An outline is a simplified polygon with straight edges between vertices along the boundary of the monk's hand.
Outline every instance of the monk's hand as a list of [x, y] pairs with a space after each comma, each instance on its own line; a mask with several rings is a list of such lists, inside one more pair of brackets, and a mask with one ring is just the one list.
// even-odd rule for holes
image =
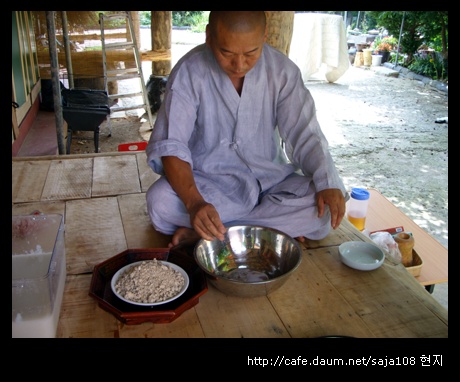
[[189, 210], [190, 218], [191, 223], [193, 228], [203, 239], [208, 240], [213, 240], [216, 238], [220, 240], [224, 240], [224, 234], [227, 229], [223, 224], [220, 218], [219, 214], [213, 205], [204, 201], [195, 205]]
[[326, 189], [321, 191], [317, 192], [317, 197], [318, 217], [322, 217], [325, 211], [325, 205], [328, 205], [331, 215], [331, 225], [334, 229], [338, 228], [345, 214], [346, 207], [345, 200], [342, 191], [339, 189]]

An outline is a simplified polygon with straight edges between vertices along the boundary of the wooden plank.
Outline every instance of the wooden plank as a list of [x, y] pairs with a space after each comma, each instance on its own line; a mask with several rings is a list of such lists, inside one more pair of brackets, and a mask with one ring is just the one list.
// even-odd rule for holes
[[[386, 260], [381, 267], [373, 271], [359, 271], [348, 267], [340, 262], [338, 247], [319, 249], [312, 252], [311, 259], [320, 270], [319, 274], [324, 274], [331, 284], [334, 291], [338, 291], [351, 307], [354, 313], [359, 315], [365, 326], [377, 337], [395, 337], [409, 338], [448, 337], [447, 312], [435, 299], [427, 299], [428, 293], [401, 264], [395, 265]], [[340, 313], [341, 319], [348, 312], [338, 310], [337, 306], [332, 306], [333, 311], [328, 314]], [[309, 277], [313, 274], [310, 268]], [[317, 298], [324, 298], [321, 294]], [[442, 318], [441, 322], [438, 317]]]
[[98, 157], [120, 156], [127, 155], [133, 155], [133, 152], [107, 152], [105, 153], [93, 153], [75, 154], [57, 155], [30, 156], [22, 157], [13, 157], [12, 160], [13, 162], [34, 161], [34, 162], [41, 161], [61, 159], [78, 159]]
[[252, 298], [243, 298], [228, 296], [224, 294], [209, 284], [207, 293], [200, 297], [200, 303], [195, 308], [204, 331], [206, 338], [290, 338], [289, 333], [268, 299], [264, 296]]
[[[103, 77], [102, 62], [102, 54], [101, 50], [87, 50], [80, 52], [72, 52], [72, 68], [74, 73], [78, 73], [78, 78], [93, 78], [97, 76]], [[133, 53], [128, 50], [107, 51], [107, 62], [109, 66], [116, 61], [121, 61], [135, 65], [133, 55]], [[38, 51], [37, 54], [40, 72], [40, 78], [45, 79], [51, 79], [50, 64], [50, 56], [48, 51]], [[169, 49], [164, 52], [158, 52], [151, 50], [139, 52], [140, 54], [141, 61], [171, 61], [171, 50]], [[66, 62], [66, 58], [64, 50], [63, 50], [58, 53], [58, 61], [64, 63]]]
[[136, 153], [138, 166], [140, 182], [141, 182], [141, 188], [142, 192], [147, 192], [148, 188], [157, 180], [160, 178], [160, 175], [154, 173], [152, 169], [148, 166], [145, 151], [137, 154]]
[[118, 195], [132, 193], [141, 193], [136, 157], [133, 153], [132, 155], [101, 157], [95, 157], [94, 160], [93, 180], [92, 191], [92, 197]]
[[[421, 284], [412, 284], [417, 281], [405, 270], [402, 264], [394, 265], [385, 262], [381, 268], [370, 272], [362, 272], [350, 268], [346, 269], [342, 277], [334, 277], [333, 284], [354, 308], [366, 324], [377, 337], [424, 338], [448, 338], [448, 330], [447, 311], [435, 299], [426, 299], [428, 293]], [[350, 285], [349, 279], [355, 272], [361, 272], [359, 284]]]
[[376, 189], [368, 189], [371, 195], [369, 202], [368, 213], [366, 219], [366, 228], [370, 232], [398, 226], [403, 226], [405, 231], [412, 232], [415, 244], [414, 248], [423, 261], [420, 274], [416, 279], [423, 285], [430, 285], [448, 281], [448, 250], [440, 243], [395, 206]]
[[66, 202], [66, 216], [65, 239], [67, 263], [67, 273], [71, 274], [90, 273], [95, 265], [127, 249], [126, 241], [116, 196], [110, 198], [100, 198], [81, 200], [74, 200]]
[[65, 200], [86, 198], [91, 196], [91, 187], [93, 162], [93, 158], [83, 158], [70, 160], [66, 159], [52, 160], [42, 195], [42, 200]]
[[95, 300], [88, 295], [92, 274], [80, 275], [71, 275], [67, 274], [60, 316], [57, 329], [56, 337], [61, 338], [113, 338], [119, 337], [119, 329], [118, 320], [111, 314], [101, 309]]
[[27, 215], [31, 214], [35, 211], [38, 211], [44, 214], [59, 214], [63, 216], [65, 221], [65, 201], [50, 201], [48, 202], [37, 202], [16, 204], [12, 206], [12, 215]]
[[[311, 338], [328, 336], [374, 337], [372, 331], [364, 325], [358, 314], [348, 302], [331, 283], [319, 268], [313, 258], [322, 257], [331, 257], [331, 252], [337, 251], [335, 247], [321, 249], [303, 250], [302, 261], [295, 273], [280, 288], [269, 295], [269, 299], [292, 337], [299, 338]], [[336, 260], [331, 262], [331, 266], [338, 265]], [[303, 293], [297, 293], [300, 289]]]
[[12, 161], [12, 203], [40, 201], [42, 193], [46, 180], [51, 162], [50, 160], [38, 162], [34, 161]]
[[149, 216], [147, 210], [145, 193], [140, 193], [138, 194], [134, 194], [122, 195], [118, 197], [118, 201], [119, 205], [126, 237], [128, 248], [167, 248], [171, 240], [171, 235], [164, 235], [156, 231], [153, 227]]

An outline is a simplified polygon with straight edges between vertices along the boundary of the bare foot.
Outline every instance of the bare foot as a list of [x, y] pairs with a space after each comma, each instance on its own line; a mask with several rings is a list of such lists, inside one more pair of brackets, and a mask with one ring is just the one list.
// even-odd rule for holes
[[303, 236], [298, 236], [300, 237], [297, 237], [294, 239], [300, 242], [303, 243], [305, 242], [305, 237]]
[[303, 236], [298, 236], [300, 237], [295, 237], [295, 241], [296, 240], [300, 243], [306, 248], [308, 249], [307, 244], [307, 238]]
[[200, 236], [192, 229], [190, 228], [182, 227], [177, 229], [172, 238], [172, 241], [168, 245], [169, 248], [179, 244], [181, 242], [191, 240], [189, 241], [195, 240], [199, 240]]

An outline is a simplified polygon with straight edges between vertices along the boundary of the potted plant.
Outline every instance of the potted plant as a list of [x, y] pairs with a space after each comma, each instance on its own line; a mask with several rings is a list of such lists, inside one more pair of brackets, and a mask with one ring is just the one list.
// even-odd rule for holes
[[391, 36], [386, 36], [382, 38], [378, 35], [375, 40], [373, 42], [371, 46], [374, 52], [374, 54], [377, 54], [382, 55], [382, 63], [387, 62], [389, 59], [391, 51], [393, 51], [397, 43], [397, 41], [395, 37]]

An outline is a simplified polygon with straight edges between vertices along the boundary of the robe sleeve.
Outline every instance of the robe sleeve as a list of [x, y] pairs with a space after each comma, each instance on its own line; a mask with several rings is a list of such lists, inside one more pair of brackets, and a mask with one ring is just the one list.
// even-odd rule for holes
[[315, 104], [310, 92], [305, 86], [298, 68], [293, 68], [294, 74], [286, 80], [286, 85], [281, 89], [277, 110], [278, 127], [285, 146], [285, 151], [290, 161], [300, 169], [304, 175], [312, 177], [318, 191], [330, 188], [340, 188], [346, 196], [346, 190], [339, 175], [330, 152], [328, 142], [320, 127], [316, 114]]

